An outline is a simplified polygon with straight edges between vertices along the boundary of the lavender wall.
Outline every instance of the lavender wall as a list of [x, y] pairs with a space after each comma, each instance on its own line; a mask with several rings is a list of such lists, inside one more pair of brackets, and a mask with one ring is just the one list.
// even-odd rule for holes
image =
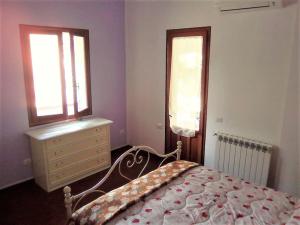
[[71, 3], [63, 2], [9, 2], [3, 3], [2, 27], [1, 34], [2, 38], [1, 42], [2, 46], [2, 80], [1, 84], [2, 106], [2, 129], [3, 143], [1, 149], [0, 171], [5, 171], [5, 175], [0, 176], [0, 187], [28, 178], [32, 176], [31, 168], [23, 166], [23, 159], [30, 157], [30, 151], [29, 140], [24, 134], [28, 127], [25, 93], [19, 33], [18, 24], [25, 24], [85, 28], [90, 29], [90, 47], [93, 111], [93, 115], [110, 119], [114, 121], [111, 133], [112, 149], [126, 144], [126, 139], [125, 134], [120, 134], [121, 129], [126, 129], [126, 109], [125, 76], [124, 68], [125, 64], [124, 51], [124, 26], [123, 22], [124, 14], [124, 3], [115, 1], [113, 2], [102, 2], [75, 2]]

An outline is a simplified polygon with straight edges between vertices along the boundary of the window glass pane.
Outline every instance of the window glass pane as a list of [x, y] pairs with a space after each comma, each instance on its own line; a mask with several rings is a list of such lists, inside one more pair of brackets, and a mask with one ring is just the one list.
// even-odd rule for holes
[[62, 92], [61, 81], [60, 60], [58, 42], [58, 35], [40, 34], [30, 34], [30, 46], [32, 62], [33, 78], [34, 82], [35, 102], [36, 106], [37, 116], [42, 116], [59, 114], [63, 114]]
[[64, 61], [65, 81], [66, 90], [67, 106], [67, 111], [68, 115], [74, 115], [74, 102], [73, 83], [72, 69], [71, 58], [70, 37], [70, 33], [64, 32], [63, 33], [63, 41]]
[[199, 36], [192, 36], [190, 37], [179, 37], [173, 38], [172, 45], [172, 58], [171, 69], [170, 92], [169, 101], [170, 123], [173, 132], [189, 137], [195, 135], [195, 131], [199, 131], [199, 121], [201, 106], [201, 81], [203, 37]]
[[76, 80], [77, 94], [78, 112], [82, 111], [88, 108], [87, 96], [86, 71], [85, 58], [85, 54], [84, 37], [76, 36], [74, 36], [74, 48], [75, 68]]

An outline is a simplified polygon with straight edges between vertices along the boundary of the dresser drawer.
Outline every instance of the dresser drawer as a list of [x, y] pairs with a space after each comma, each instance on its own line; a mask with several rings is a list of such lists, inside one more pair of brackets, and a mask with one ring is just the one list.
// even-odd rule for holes
[[100, 145], [109, 145], [107, 137], [99, 136], [93, 136], [88, 138], [74, 141], [74, 142], [62, 145], [59, 145], [52, 148], [47, 149], [48, 160], [52, 160], [57, 159], [66, 155], [68, 155], [81, 150], [93, 147]]
[[58, 146], [63, 145], [69, 143], [71, 143], [80, 139], [83, 139], [92, 136], [99, 136], [103, 138], [109, 137], [108, 136], [108, 130], [109, 130], [107, 126], [102, 126], [104, 127], [97, 127], [90, 129], [77, 132], [71, 134], [65, 135], [58, 137], [50, 139], [46, 141], [46, 145], [48, 149], [52, 148], [56, 148]]
[[60, 169], [69, 165], [75, 162], [90, 158], [90, 157], [95, 156], [93, 157], [98, 157], [100, 154], [109, 152], [109, 148], [108, 145], [101, 145], [103, 146], [98, 146], [86, 149], [81, 151], [75, 152], [71, 154], [61, 158], [57, 160], [52, 160], [48, 162], [49, 173], [52, 173], [59, 169]]
[[93, 157], [89, 159], [80, 161], [69, 166], [58, 170], [54, 173], [49, 175], [49, 179], [50, 185], [56, 185], [60, 183], [63, 183], [72, 179], [74, 179], [83, 175], [93, 170], [99, 169], [102, 167], [108, 166], [110, 163], [110, 158], [109, 153], [104, 153], [97, 156], [98, 157]]

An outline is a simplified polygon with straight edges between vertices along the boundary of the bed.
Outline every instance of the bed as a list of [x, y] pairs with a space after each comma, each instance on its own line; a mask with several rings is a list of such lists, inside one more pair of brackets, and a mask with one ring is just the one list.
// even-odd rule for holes
[[[191, 162], [180, 160], [181, 142], [177, 142], [177, 150], [165, 155], [158, 154], [153, 148], [145, 146], [132, 147], [117, 159], [103, 179], [93, 187], [77, 195], [71, 195], [70, 187], [64, 187], [65, 205], [67, 210], [68, 224], [93, 225], [107, 224], [112, 225], [146, 224], [165, 225], [182, 225], [203, 224], [207, 225], [218, 224], [251, 224], [255, 225], [272, 224], [300, 225], [300, 200], [296, 197], [245, 181], [199, 165]], [[99, 189], [115, 169], [118, 169], [119, 174], [130, 182], [107, 193], [105, 193]], [[122, 162], [126, 165], [127, 169], [133, 168], [136, 164], [140, 165], [144, 162], [143, 166], [136, 179], [131, 179], [122, 172]], [[162, 161], [157, 169], [143, 175], [152, 154], [161, 157]], [[95, 200], [77, 209], [78, 203], [84, 198], [95, 191], [104, 194]], [[163, 165], [170, 158], [176, 160]]]

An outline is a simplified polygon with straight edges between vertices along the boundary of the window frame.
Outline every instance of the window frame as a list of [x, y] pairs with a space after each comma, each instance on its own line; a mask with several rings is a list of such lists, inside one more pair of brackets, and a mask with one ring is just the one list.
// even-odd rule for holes
[[[40, 125], [61, 121], [72, 119], [76, 119], [83, 116], [91, 115], [92, 113], [91, 81], [90, 72], [90, 61], [89, 38], [89, 30], [85, 29], [80, 29], [60, 27], [41, 26], [20, 24], [19, 26], [20, 30], [21, 45], [23, 62], [24, 76], [27, 105], [28, 117], [30, 127]], [[59, 57], [61, 81], [63, 114], [41, 116], [37, 116], [36, 104], [35, 103], [34, 83], [32, 69], [32, 62], [29, 37], [29, 34], [56, 34], [58, 38]], [[75, 73], [74, 52], [74, 48], [73, 41], [70, 41], [73, 84], [74, 110], [74, 115], [67, 115], [67, 108], [66, 91], [64, 67], [63, 58], [64, 60], [62, 33], [66, 32], [70, 33], [70, 40], [72, 40], [74, 35], [79, 36], [84, 38], [85, 54], [85, 66], [87, 97], [88, 108], [78, 113], [77, 101], [77, 97]]]

